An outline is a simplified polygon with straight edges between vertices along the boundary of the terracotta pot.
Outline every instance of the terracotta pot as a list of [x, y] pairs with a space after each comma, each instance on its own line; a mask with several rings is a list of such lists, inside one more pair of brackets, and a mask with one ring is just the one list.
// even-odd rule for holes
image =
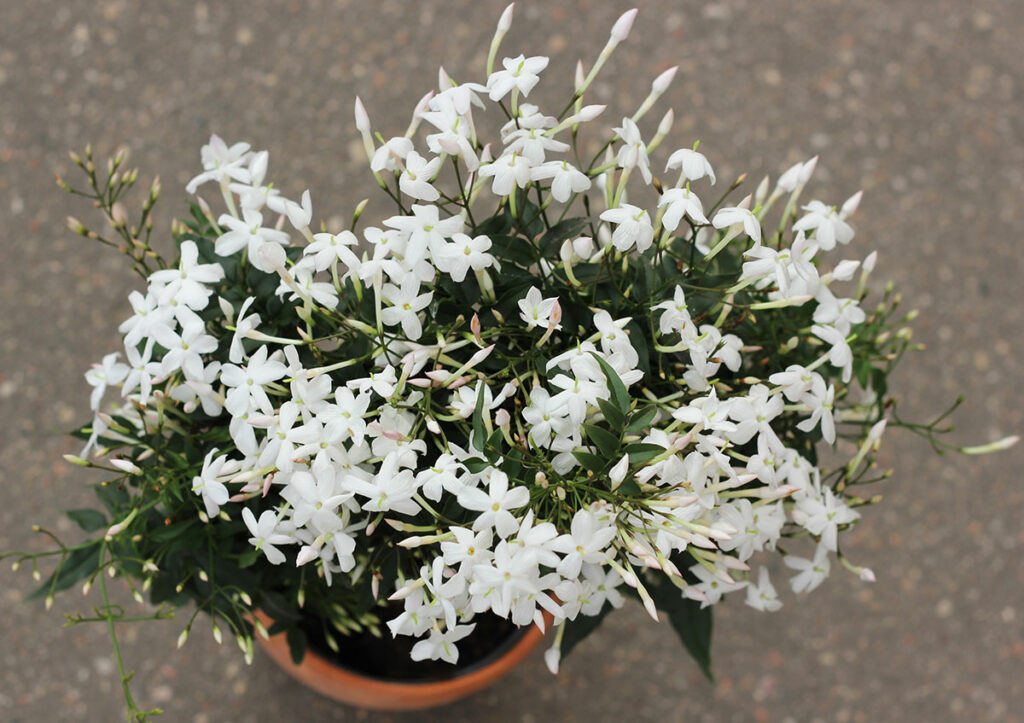
[[[369, 709], [398, 711], [420, 709], [441, 705], [469, 695], [490, 685], [506, 674], [535, 648], [544, 635], [536, 626], [532, 626], [506, 642], [495, 652], [448, 680], [424, 682], [406, 681], [390, 681], [367, 677], [343, 668], [308, 649], [301, 664], [297, 665], [292, 661], [285, 634], [274, 635], [268, 640], [255, 636], [263, 649], [283, 670], [303, 684], [319, 693], [342, 703]], [[253, 614], [269, 629], [273, 621], [259, 610]]]

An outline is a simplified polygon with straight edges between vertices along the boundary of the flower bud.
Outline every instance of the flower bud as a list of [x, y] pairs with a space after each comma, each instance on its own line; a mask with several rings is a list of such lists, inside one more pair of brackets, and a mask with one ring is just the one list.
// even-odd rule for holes
[[651, 88], [651, 92], [660, 95], [666, 91], [672, 82], [676, 73], [678, 70], [678, 66], [673, 66], [656, 77], [652, 83]]
[[505, 34], [511, 27], [513, 16], [515, 3], [513, 2], [508, 5], [504, 10], [498, 21], [497, 28], [497, 33]]
[[354, 112], [356, 128], [362, 134], [370, 134], [370, 120], [361, 99], [357, 96], [355, 101]]
[[129, 460], [121, 459], [111, 459], [110, 461], [111, 465], [120, 470], [132, 475], [138, 475], [142, 474], [142, 469]]
[[614, 48], [616, 46], [628, 37], [638, 12], [638, 8], [634, 8], [622, 14], [622, 15], [617, 19], [612, 28], [608, 45]]

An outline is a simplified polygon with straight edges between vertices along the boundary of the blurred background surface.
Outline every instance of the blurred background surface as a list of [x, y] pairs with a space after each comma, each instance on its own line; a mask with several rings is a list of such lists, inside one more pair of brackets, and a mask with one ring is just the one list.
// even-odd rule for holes
[[[0, 549], [35, 545], [29, 526], [38, 522], [75, 537], [60, 510], [90, 505], [89, 479], [60, 459], [79, 445], [62, 434], [87, 417], [86, 368], [119, 345], [116, 324], [128, 314], [127, 293], [140, 285], [120, 256], [68, 232], [66, 214], [99, 222], [52, 183], [55, 169], [71, 176], [66, 151], [91, 141], [100, 157], [126, 145], [145, 185], [158, 173], [164, 188], [157, 229], [185, 211], [183, 184], [199, 169], [199, 148], [213, 132], [271, 150], [271, 179], [294, 198], [310, 187], [317, 215], [339, 226], [362, 197], [370, 195], [369, 219], [391, 212], [386, 198], [377, 194], [351, 120], [357, 92], [384, 136], [403, 132], [414, 103], [435, 84], [440, 63], [457, 80], [481, 80], [490, 35], [504, 2], [174, 2], [0, 2], [0, 404], [4, 433], [0, 438]], [[676, 123], [664, 153], [699, 139], [723, 183], [746, 171], [752, 182], [819, 153], [818, 171], [807, 195], [836, 203], [865, 188], [852, 255], [881, 252], [875, 280], [893, 279], [920, 314], [915, 334], [930, 350], [911, 356], [895, 379], [904, 415], [927, 420], [963, 391], [955, 442], [982, 442], [1021, 431], [1024, 405], [1021, 257], [1024, 175], [1024, 5], [1009, 0], [791, 1], [722, 0], [713, 2], [645, 1], [633, 33], [598, 80], [591, 102], [609, 103], [608, 124], [637, 107], [655, 74], [677, 63], [681, 69], [660, 108], [676, 107]], [[939, 457], [910, 433], [893, 430], [882, 452], [896, 474], [846, 542], [847, 554], [876, 570], [878, 583], [870, 586], [840, 571], [811, 597], [793, 598], [775, 615], [752, 612], [738, 597], [717, 607], [713, 660], [718, 683], [704, 681], [671, 632], [632, 607], [613, 616], [551, 676], [537, 653], [497, 687], [437, 711], [394, 717], [341, 707], [299, 687], [261, 656], [248, 668], [235, 648], [195, 633], [181, 652], [174, 650], [180, 621], [125, 628], [120, 636], [138, 700], [168, 709], [168, 721], [277, 721], [300, 714], [305, 721], [606, 721], [1016, 721], [1024, 717], [1024, 493], [1019, 450], [988, 458]], [[111, 649], [101, 625], [61, 629], [62, 615], [96, 604], [71, 590], [46, 614], [41, 604], [20, 602], [34, 581], [4, 567], [0, 580], [0, 721], [120, 721], [122, 707]], [[613, 21], [631, 3], [521, 1], [502, 52], [549, 55], [553, 60], [531, 100], [555, 112], [568, 96], [575, 60], [593, 61]], [[649, 136], [661, 113], [656, 109], [643, 127]]]

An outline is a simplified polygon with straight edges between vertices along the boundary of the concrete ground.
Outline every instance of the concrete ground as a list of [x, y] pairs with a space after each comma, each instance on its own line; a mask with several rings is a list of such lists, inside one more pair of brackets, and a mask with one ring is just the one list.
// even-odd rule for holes
[[[35, 545], [29, 525], [44, 523], [72, 536], [59, 510], [90, 504], [86, 478], [60, 458], [78, 446], [61, 433], [87, 416], [86, 368], [120, 343], [115, 330], [138, 283], [118, 257], [67, 232], [64, 217], [89, 213], [52, 185], [53, 171], [71, 171], [65, 150], [91, 141], [101, 155], [127, 145], [145, 180], [159, 172], [165, 191], [158, 229], [182, 212], [183, 184], [198, 168], [198, 148], [212, 132], [270, 149], [272, 177], [290, 194], [311, 187], [318, 214], [347, 217], [354, 203], [373, 190], [350, 119], [357, 91], [385, 134], [403, 130], [411, 104], [435, 82], [439, 63], [459, 79], [480, 78], [489, 35], [504, 2], [174, 2], [0, 2], [0, 404], [4, 433], [0, 438], [0, 549]], [[636, 27], [594, 93], [621, 114], [641, 101], [654, 74], [676, 63], [682, 67], [667, 98], [677, 109], [673, 148], [699, 139], [723, 179], [747, 170], [754, 179], [816, 153], [822, 156], [812, 194], [838, 203], [860, 187], [867, 192], [856, 221], [856, 253], [880, 249], [879, 278], [892, 278], [921, 314], [915, 330], [930, 351], [911, 357], [896, 379], [906, 415], [928, 419], [961, 391], [967, 395], [954, 439], [967, 444], [1024, 430], [1021, 252], [1024, 176], [1024, 6], [1011, 0], [827, 0], [679, 2], [645, 1]], [[123, 630], [124, 649], [142, 703], [166, 707], [168, 721], [540, 721], [1020, 721], [1024, 715], [1024, 531], [1020, 449], [989, 458], [935, 457], [921, 440], [895, 430], [882, 459], [896, 470], [883, 504], [868, 511], [846, 544], [849, 553], [878, 573], [875, 586], [838, 573], [822, 589], [768, 617], [735, 600], [717, 608], [714, 655], [718, 684], [705, 683], [666, 627], [654, 626], [638, 608], [616, 614], [551, 677], [537, 654], [495, 688], [437, 711], [403, 716], [373, 715], [339, 706], [302, 689], [261, 657], [247, 668], [235, 649], [197, 635], [176, 652], [177, 622]], [[95, 604], [72, 590], [49, 611], [21, 600], [34, 581], [5, 567], [0, 573], [0, 719], [7, 721], [113, 721], [122, 718], [111, 650], [100, 626], [61, 629], [62, 615]], [[552, 56], [539, 95], [551, 107], [563, 96], [577, 56], [591, 61], [624, 2], [523, 1], [504, 50]], [[385, 213], [387, 201], [375, 196], [368, 213]]]

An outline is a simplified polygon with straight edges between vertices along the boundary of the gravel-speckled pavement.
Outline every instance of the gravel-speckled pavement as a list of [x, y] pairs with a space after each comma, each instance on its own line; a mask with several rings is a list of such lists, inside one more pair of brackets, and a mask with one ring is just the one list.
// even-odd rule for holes
[[[490, 32], [503, 2], [177, 2], [38, 0], [0, 3], [0, 300], [0, 480], [0, 549], [32, 544], [29, 525], [43, 522], [73, 536], [57, 510], [90, 503], [84, 477], [59, 459], [77, 446], [59, 433], [83, 419], [88, 404], [83, 370], [118, 344], [115, 327], [137, 282], [117, 256], [69, 234], [63, 218], [88, 213], [53, 186], [53, 170], [70, 171], [65, 150], [91, 141], [101, 155], [126, 144], [145, 178], [159, 172], [166, 192], [158, 228], [180, 211], [181, 187], [198, 166], [198, 148], [212, 132], [271, 149], [272, 175], [291, 194], [311, 187], [319, 211], [343, 216], [372, 187], [351, 122], [352, 99], [358, 91], [386, 134], [402, 130], [412, 103], [434, 82], [440, 62], [457, 78], [480, 74]], [[906, 412], [925, 419], [961, 391], [968, 395], [955, 438], [965, 443], [1021, 432], [1024, 400], [1020, 231], [1024, 182], [1024, 6], [1012, 0], [659, 1], [645, 2], [632, 38], [621, 48], [594, 94], [620, 111], [636, 107], [654, 74], [677, 62], [682, 68], [668, 96], [677, 111], [674, 145], [700, 140], [723, 179], [748, 170], [754, 179], [813, 154], [822, 155], [813, 194], [836, 202], [864, 187], [855, 251], [881, 250], [880, 276], [893, 278], [921, 313], [915, 331], [930, 351], [911, 357], [898, 377]], [[175, 622], [124, 631], [127, 662], [139, 670], [135, 690], [144, 703], [166, 707], [169, 721], [605, 721], [1010, 721], [1024, 718], [1023, 482], [1018, 473], [1021, 451], [980, 459], [934, 456], [920, 439], [895, 431], [883, 459], [896, 470], [884, 504], [870, 510], [846, 544], [849, 552], [879, 575], [873, 587], [843, 574], [771, 617], [748, 610], [739, 598], [718, 608], [714, 653], [718, 684], [704, 682], [671, 635], [634, 608], [616, 615], [551, 678], [537, 654], [499, 686], [438, 711], [406, 716], [372, 715], [336, 705], [305, 691], [260, 657], [247, 668], [234, 648], [197, 635], [178, 653]], [[96, 603], [72, 591], [49, 612], [21, 601], [33, 580], [0, 569], [0, 721], [119, 721], [121, 709], [110, 648], [100, 626], [61, 629], [62, 614]], [[567, 88], [576, 56], [593, 57], [624, 2], [522, 2], [505, 50], [553, 57], [539, 94], [553, 104]], [[376, 196], [368, 214], [388, 210]]]

